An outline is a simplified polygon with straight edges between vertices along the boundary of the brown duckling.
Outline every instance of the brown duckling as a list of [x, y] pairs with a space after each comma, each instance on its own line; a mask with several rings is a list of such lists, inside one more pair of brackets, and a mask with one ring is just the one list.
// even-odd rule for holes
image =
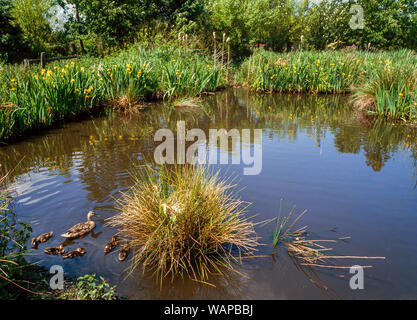
[[71, 259], [75, 257], [83, 256], [86, 252], [84, 248], [80, 247], [78, 247], [78, 248], [74, 250], [69, 252], [62, 255], [63, 259]]
[[119, 239], [117, 235], [113, 236], [111, 241], [106, 244], [104, 248], [104, 253], [107, 254], [111, 252], [117, 246], [119, 242]]
[[32, 246], [34, 247], [39, 243], [43, 243], [47, 242], [52, 236], [53, 234], [52, 230], [51, 232], [43, 234], [37, 237], [32, 238]]
[[97, 215], [92, 211], [89, 211], [87, 215], [87, 222], [81, 223], [78, 224], [69, 229], [66, 233], [62, 234], [61, 236], [68, 239], [75, 239], [83, 236], [87, 234], [92, 230], [94, 229], [96, 224], [95, 223], [92, 219], [92, 217]]
[[118, 256], [119, 261], [124, 261], [126, 259], [130, 252], [130, 247], [127, 245], [126, 245], [119, 251]]
[[46, 248], [44, 249], [44, 253], [47, 254], [56, 255], [61, 254], [61, 255], [65, 254], [64, 244], [59, 245], [61, 246], [56, 247]]

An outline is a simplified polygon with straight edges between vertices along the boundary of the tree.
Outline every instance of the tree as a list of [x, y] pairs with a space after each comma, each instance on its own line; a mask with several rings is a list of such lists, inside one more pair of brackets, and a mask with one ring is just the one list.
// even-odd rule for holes
[[22, 30], [24, 39], [30, 43], [34, 51], [39, 52], [45, 50], [52, 33], [48, 20], [48, 11], [53, 3], [49, 0], [15, 0], [12, 2], [11, 15], [15, 24]]
[[[417, 42], [415, 35], [417, 31], [416, 17], [417, 13], [417, 3], [413, 0], [351, 0], [347, 1], [339, 0], [323, 0], [310, 9], [307, 16], [307, 38], [310, 45], [317, 49], [325, 49], [330, 43], [337, 43], [341, 46], [355, 45], [364, 49], [370, 43], [375, 47], [381, 49], [416, 48]], [[349, 23], [352, 17], [349, 9], [354, 5], [359, 5], [363, 8], [364, 18], [364, 29], [351, 29]]]
[[0, 62], [2, 59], [11, 62], [15, 62], [21, 59], [22, 52], [29, 52], [27, 43], [23, 39], [22, 33], [19, 27], [11, 23], [11, 15], [10, 11], [12, 6], [11, 0], [0, 0], [0, 28], [1, 32], [0, 37]]

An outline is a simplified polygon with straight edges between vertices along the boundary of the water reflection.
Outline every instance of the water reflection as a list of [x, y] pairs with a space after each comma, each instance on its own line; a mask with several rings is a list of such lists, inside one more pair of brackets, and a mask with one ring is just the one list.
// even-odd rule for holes
[[[133, 162], [144, 162], [153, 159], [153, 153], [159, 142], [153, 142], [153, 134], [162, 127], [177, 131], [177, 121], [185, 120], [187, 129], [200, 128], [208, 135], [209, 129], [263, 129], [264, 171], [260, 176], [251, 178], [241, 177], [240, 187], [247, 187], [242, 193], [244, 200], [254, 202], [253, 211], [262, 220], [274, 218], [278, 199], [285, 193], [294, 203], [315, 213], [308, 223], [320, 230], [336, 226], [355, 231], [361, 245], [373, 239], [366, 252], [360, 252], [356, 243], [355, 253], [392, 257], [390, 266], [385, 268], [375, 279], [383, 279], [388, 272], [398, 288], [389, 292], [397, 297], [415, 277], [403, 266], [417, 266], [417, 258], [410, 257], [408, 253], [416, 250], [415, 219], [415, 191], [417, 176], [417, 129], [363, 117], [350, 108], [345, 96], [254, 95], [241, 89], [229, 90], [205, 97], [199, 109], [177, 110], [169, 105], [151, 104], [144, 114], [125, 117], [114, 114], [105, 114], [97, 118], [66, 124], [62, 127], [11, 145], [0, 148], [0, 175], [15, 168], [9, 178], [9, 185], [15, 187], [18, 213], [21, 218], [32, 221], [35, 235], [54, 230], [57, 235], [84, 219], [87, 211], [94, 210], [101, 216], [94, 234], [69, 244], [74, 247], [81, 244], [87, 248], [87, 254], [83, 259], [61, 262], [58, 257], [45, 257], [39, 252], [31, 258], [44, 264], [63, 263], [66, 271], [75, 276], [88, 272], [97, 272], [119, 285], [122, 295], [132, 298], [295, 298], [321, 298], [320, 291], [308, 280], [302, 280], [296, 266], [289, 264], [281, 265], [267, 259], [245, 263], [238, 270], [249, 276], [249, 280], [232, 274], [227, 278], [212, 279], [216, 288], [185, 280], [178, 281], [160, 290], [152, 277], [138, 272], [124, 282], [126, 264], [118, 262], [115, 255], [104, 256], [103, 247], [115, 232], [104, 227], [103, 221], [114, 214], [115, 201], [132, 183], [129, 174]], [[351, 297], [352, 293], [332, 275], [320, 272], [318, 283], [324, 283], [344, 297]], [[257, 230], [265, 243], [269, 243], [272, 230]], [[271, 255], [271, 246], [264, 246], [259, 254]], [[219, 151], [232, 156], [233, 147], [230, 143], [228, 148]], [[51, 247], [60, 244], [58, 237], [50, 242]], [[385, 186], [383, 182], [389, 182], [396, 187]], [[379, 289], [380, 281], [375, 283], [375, 290]], [[377, 239], [381, 233], [385, 234], [384, 239]], [[224, 166], [233, 171], [234, 166]]]

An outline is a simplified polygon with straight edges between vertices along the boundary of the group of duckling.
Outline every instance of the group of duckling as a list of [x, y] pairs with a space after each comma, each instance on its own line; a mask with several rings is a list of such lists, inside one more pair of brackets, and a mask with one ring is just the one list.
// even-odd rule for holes
[[[93, 211], [89, 211], [87, 215], [87, 222], [80, 223], [75, 225], [71, 228], [65, 233], [61, 235], [63, 237], [69, 240], [77, 239], [87, 234], [95, 228], [96, 223], [91, 218], [96, 215]], [[72, 251], [66, 252], [63, 244], [61, 244], [57, 247], [45, 248], [44, 251], [45, 254], [54, 255], [60, 254], [63, 259], [71, 259], [75, 257], [79, 257], [85, 255], [86, 251], [84, 248], [80, 247]], [[36, 248], [39, 243], [44, 243], [53, 237], [53, 232], [49, 232], [32, 239], [32, 246]], [[104, 252], [106, 255], [112, 251], [118, 246], [120, 241], [118, 236], [116, 235], [112, 237], [111, 241], [106, 244], [104, 248]], [[127, 244], [118, 252], [118, 257], [119, 261], [124, 261], [130, 253], [130, 248]]]

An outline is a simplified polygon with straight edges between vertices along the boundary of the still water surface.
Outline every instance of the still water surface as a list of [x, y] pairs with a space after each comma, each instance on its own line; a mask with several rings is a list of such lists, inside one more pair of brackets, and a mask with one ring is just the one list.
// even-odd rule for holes
[[[24, 157], [11, 176], [9, 184], [16, 196], [16, 210], [21, 221], [31, 222], [35, 236], [53, 230], [55, 234], [47, 246], [59, 245], [62, 239], [58, 236], [76, 223], [84, 221], [88, 210], [94, 210], [99, 216], [94, 232], [82, 239], [74, 240], [70, 247], [83, 246], [88, 253], [83, 257], [64, 261], [58, 256], [46, 256], [38, 249], [27, 258], [46, 267], [56, 264], [62, 265], [69, 276], [75, 277], [88, 273], [96, 273], [105, 277], [113, 285], [117, 284], [119, 295], [132, 299], [315, 299], [342, 298], [363, 299], [386, 298], [417, 298], [417, 192], [416, 188], [417, 158], [417, 129], [365, 119], [350, 108], [346, 97], [265, 95], [254, 95], [238, 88], [204, 98], [201, 110], [175, 110], [156, 104], [150, 106], [144, 114], [128, 117], [108, 115], [69, 124], [0, 149], [1, 173], [10, 170]], [[200, 128], [207, 132], [209, 128], [263, 129], [263, 170], [259, 176], [243, 176], [243, 165], [220, 166], [221, 170], [235, 176], [242, 199], [253, 203], [248, 213], [257, 222], [277, 217], [281, 197], [285, 213], [295, 205], [298, 211], [308, 210], [300, 225], [308, 225], [312, 239], [352, 238], [332, 245], [336, 255], [385, 256], [386, 261], [340, 261], [345, 265], [362, 264], [375, 266], [365, 271], [365, 290], [351, 290], [349, 286], [350, 273], [344, 270], [303, 270], [308, 274], [315, 276], [316, 284], [280, 249], [271, 257], [273, 224], [256, 226], [256, 231], [265, 245], [260, 247], [258, 254], [270, 257], [247, 260], [237, 269], [248, 277], [231, 274], [225, 279], [211, 279], [216, 288], [185, 280], [179, 280], [160, 289], [151, 276], [138, 271], [127, 277], [128, 262], [119, 263], [116, 253], [104, 256], [103, 247], [115, 232], [104, 225], [104, 220], [115, 214], [115, 201], [132, 183], [129, 173], [133, 163], [153, 159], [153, 152], [158, 143], [153, 141], [153, 134], [160, 128], [175, 129], [177, 120], [185, 120], [187, 129]]]

